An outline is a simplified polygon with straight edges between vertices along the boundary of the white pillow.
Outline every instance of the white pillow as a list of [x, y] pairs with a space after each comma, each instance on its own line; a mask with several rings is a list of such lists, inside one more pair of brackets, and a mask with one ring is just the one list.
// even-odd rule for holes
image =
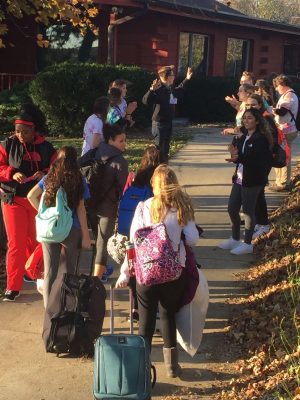
[[202, 339], [205, 322], [209, 301], [209, 292], [207, 280], [202, 271], [198, 269], [199, 275], [199, 283], [194, 297], [191, 302], [180, 309], [176, 315], [177, 339], [178, 342], [187, 353], [192, 357], [195, 355], [200, 345]]

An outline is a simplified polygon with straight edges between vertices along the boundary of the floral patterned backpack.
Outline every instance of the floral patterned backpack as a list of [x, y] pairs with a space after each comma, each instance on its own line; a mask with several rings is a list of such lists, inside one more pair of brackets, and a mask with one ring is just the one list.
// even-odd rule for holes
[[137, 281], [140, 285], [147, 286], [164, 283], [178, 279], [182, 272], [182, 266], [179, 259], [179, 246], [178, 251], [174, 251], [172, 244], [168, 236], [164, 223], [159, 223], [141, 228], [136, 231], [133, 239], [134, 243], [136, 257], [135, 262], [135, 272]]

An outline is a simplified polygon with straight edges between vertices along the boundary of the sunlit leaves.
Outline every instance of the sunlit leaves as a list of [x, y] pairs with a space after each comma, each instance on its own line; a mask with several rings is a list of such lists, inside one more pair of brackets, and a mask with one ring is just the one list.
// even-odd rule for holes
[[[33, 16], [36, 22], [48, 25], [53, 21], [62, 21], [69, 22], [74, 26], [79, 27], [80, 33], [84, 35], [87, 29], [90, 28], [96, 36], [98, 33], [98, 29], [94, 23], [94, 19], [98, 14], [98, 9], [95, 5], [92, 0], [66, 0], [50, 0], [46, 1], [40, 0], [3, 0], [2, 11], [0, 9], [0, 37], [2, 37], [0, 46], [4, 47], [4, 37], [8, 31], [6, 20], [7, 17], [13, 16], [14, 18], [21, 19], [25, 16]], [[40, 39], [37, 38], [37, 44], [41, 47], [47, 47], [48, 43], [44, 38]]]

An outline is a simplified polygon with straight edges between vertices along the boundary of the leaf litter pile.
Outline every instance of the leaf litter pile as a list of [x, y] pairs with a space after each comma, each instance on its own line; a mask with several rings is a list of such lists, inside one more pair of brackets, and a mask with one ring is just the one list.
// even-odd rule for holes
[[239, 317], [232, 320], [229, 329], [229, 334], [232, 344], [238, 344], [244, 355], [242, 360], [238, 361], [235, 366], [240, 376], [225, 384], [218, 398], [224, 400], [262, 400], [285, 399], [300, 400], [300, 164], [295, 170], [292, 190], [283, 203], [271, 216], [271, 230], [261, 238], [256, 239], [255, 247], [258, 254], [257, 261], [252, 268], [238, 277], [247, 283], [250, 293], [249, 297], [237, 298], [229, 301], [240, 307]]

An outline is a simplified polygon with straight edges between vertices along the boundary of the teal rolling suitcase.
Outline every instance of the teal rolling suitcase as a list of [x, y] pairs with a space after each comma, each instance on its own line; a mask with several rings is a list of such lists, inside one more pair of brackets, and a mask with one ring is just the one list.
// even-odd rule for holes
[[[133, 324], [131, 319], [130, 324], [130, 334], [114, 334], [114, 290], [111, 286], [110, 295], [110, 334], [101, 336], [97, 340], [95, 345], [94, 366], [94, 386], [93, 391], [95, 400], [115, 400], [120, 399], [124, 400], [128, 399], [133, 400], [147, 400], [151, 399], [151, 388], [154, 386], [156, 378], [155, 368], [151, 366], [149, 345], [142, 336], [133, 334]], [[130, 293], [130, 305], [132, 310], [132, 297]], [[153, 371], [153, 382], [151, 382], [151, 371]]]

